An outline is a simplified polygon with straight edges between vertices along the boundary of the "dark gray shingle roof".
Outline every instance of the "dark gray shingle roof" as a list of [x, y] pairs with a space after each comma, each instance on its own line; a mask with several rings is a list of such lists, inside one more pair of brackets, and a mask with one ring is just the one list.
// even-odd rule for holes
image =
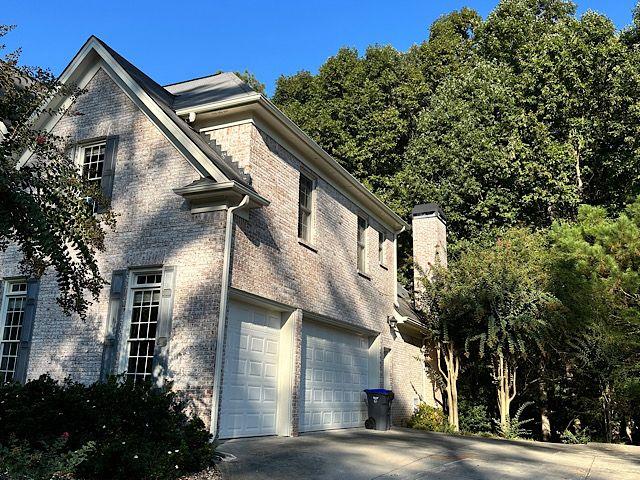
[[398, 306], [397, 310], [399, 314], [412, 320], [418, 323], [422, 323], [421, 322], [419, 315], [414, 306], [413, 301], [408, 291], [398, 282]]
[[168, 91], [144, 73], [104, 42], [96, 37], [97, 41], [109, 52], [114, 59], [140, 86], [156, 103], [162, 110], [213, 163], [231, 180], [235, 180], [244, 185], [250, 187], [250, 178], [227, 157], [212, 147], [199, 133], [194, 130], [182, 119], [176, 114], [174, 105], [179, 97]]
[[252, 89], [243, 81], [238, 76], [231, 72], [222, 72], [213, 75], [168, 85], [164, 85], [164, 89], [175, 97], [173, 105], [174, 109], [178, 110], [198, 105], [207, 104], [223, 100], [235, 100], [239, 98], [255, 95], [256, 92]]

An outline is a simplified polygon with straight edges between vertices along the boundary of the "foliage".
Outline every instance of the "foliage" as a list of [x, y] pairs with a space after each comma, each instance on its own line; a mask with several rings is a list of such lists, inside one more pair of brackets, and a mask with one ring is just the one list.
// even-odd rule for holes
[[532, 418], [521, 420], [520, 418], [527, 407], [534, 404], [531, 402], [524, 402], [518, 409], [513, 417], [510, 417], [506, 423], [496, 420], [495, 421], [498, 431], [499, 436], [508, 439], [521, 439], [530, 437], [532, 432], [524, 428], [524, 426], [534, 421]]
[[550, 291], [547, 248], [544, 235], [521, 228], [513, 228], [493, 236], [487, 236], [475, 242], [465, 242], [449, 264], [451, 283], [448, 303], [457, 318], [457, 326], [464, 332], [467, 355], [476, 355], [479, 360], [488, 359], [495, 383], [501, 422], [506, 424], [509, 417], [510, 404], [517, 394], [517, 370], [532, 353], [543, 350], [561, 327], [557, 314], [562, 307]]
[[531, 348], [542, 348], [542, 341], [548, 333], [550, 327], [551, 313], [560, 306], [556, 298], [550, 293], [547, 263], [547, 248], [543, 236], [525, 229], [514, 228], [479, 242], [469, 242], [464, 245], [459, 256], [451, 263], [451, 274], [455, 279], [458, 297], [457, 301], [467, 319], [467, 352], [471, 352], [472, 345], [477, 345], [478, 355], [482, 358], [486, 354], [507, 359], [526, 358]]
[[478, 403], [473, 403], [472, 400], [464, 400], [459, 402], [460, 412], [460, 430], [464, 432], [475, 433], [487, 432], [491, 431], [492, 426], [489, 413], [486, 405]]
[[574, 433], [570, 429], [566, 428], [562, 433], [560, 437], [561, 443], [568, 444], [585, 444], [590, 443], [591, 439], [586, 429], [578, 430]]
[[50, 444], [42, 443], [37, 449], [32, 447], [27, 441], [10, 440], [7, 447], [0, 445], [0, 478], [6, 478], [14, 480], [41, 480], [70, 479], [75, 478], [75, 473], [80, 464], [86, 461], [91, 453], [95, 450], [95, 444], [91, 441], [77, 450], [69, 451], [66, 445], [66, 437], [61, 437]]
[[602, 205], [618, 210], [640, 192], [640, 107], [640, 58], [637, 11], [632, 26], [620, 34], [607, 17], [590, 11], [578, 18], [575, 5], [568, 0], [502, 0], [486, 19], [467, 7], [443, 16], [431, 25], [429, 38], [403, 53], [388, 46], [370, 46], [361, 56], [355, 49], [341, 49], [313, 74], [305, 71], [279, 79], [273, 101], [334, 157], [403, 216], [417, 203], [439, 202], [446, 211], [451, 240], [468, 239], [494, 228], [521, 224], [546, 228], [557, 218], [572, 218], [581, 202]]
[[410, 428], [429, 431], [451, 433], [451, 428], [447, 421], [445, 414], [441, 409], [431, 406], [425, 403], [420, 403], [412, 416], [407, 422], [407, 426]]
[[[447, 395], [446, 407], [450, 425], [455, 431], [459, 430], [458, 398], [457, 385], [459, 375], [461, 359], [463, 355], [466, 338], [465, 333], [465, 319], [461, 317], [465, 310], [459, 308], [457, 293], [456, 289], [458, 285], [450, 271], [443, 265], [438, 263], [432, 266], [428, 276], [422, 276], [422, 288], [415, 294], [418, 300], [416, 304], [421, 312], [424, 326], [430, 340], [435, 346], [436, 365], [434, 373]], [[433, 368], [432, 363], [426, 362], [426, 368]]]
[[24, 385], [8, 383], [0, 388], [0, 420], [3, 425], [0, 435], [0, 444], [6, 450], [17, 450], [12, 460], [14, 465], [26, 467], [30, 458], [34, 459], [41, 455], [54, 467], [72, 459], [79, 460], [82, 454], [87, 461], [79, 461], [73, 467], [73, 474], [81, 478], [111, 478], [115, 479], [142, 478], [165, 479], [177, 478], [185, 473], [199, 471], [212, 464], [215, 447], [210, 442], [210, 435], [200, 419], [189, 417], [185, 412], [186, 405], [175, 393], [152, 390], [149, 385], [136, 385], [113, 378], [104, 384], [85, 385], [68, 381], [60, 383], [45, 375]]
[[576, 377], [586, 385], [579, 390], [585, 402], [591, 400], [591, 405], [586, 405], [591, 416], [597, 413], [606, 440], [613, 440], [613, 424], [624, 419], [639, 422], [640, 350], [640, 198], [614, 218], [609, 217], [605, 209], [599, 207], [581, 206], [576, 222], [556, 222], [550, 233], [556, 262], [555, 273], [564, 304], [569, 305], [577, 331], [571, 345], [569, 364], [577, 370]]
[[[101, 277], [95, 258], [95, 252], [104, 250], [105, 226], [114, 226], [114, 216], [109, 212], [96, 216], [86, 198], [98, 199], [101, 205], [108, 204], [96, 189], [82, 179], [73, 161], [67, 154], [67, 140], [47, 132], [36, 123], [39, 116], [54, 116], [62, 109], [45, 107], [48, 100], [68, 95], [72, 101], [83, 92], [71, 85], [63, 85], [47, 70], [19, 65], [20, 50], [5, 55], [0, 61], [0, 120], [6, 129], [0, 136], [0, 252], [14, 245], [23, 255], [21, 266], [26, 275], [41, 277], [50, 266], [55, 271], [59, 290], [58, 302], [66, 313], [77, 312], [83, 315], [86, 311], [88, 303], [86, 292], [96, 298], [105, 282]], [[18, 161], [25, 151], [32, 151], [33, 155], [28, 163], [18, 168]], [[0, 39], [10, 31], [12, 27], [0, 26]]]

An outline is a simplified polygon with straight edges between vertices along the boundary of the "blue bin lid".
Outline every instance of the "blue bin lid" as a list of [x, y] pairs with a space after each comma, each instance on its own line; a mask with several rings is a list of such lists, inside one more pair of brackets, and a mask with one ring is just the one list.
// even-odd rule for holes
[[365, 389], [364, 391], [367, 393], [377, 394], [381, 394], [388, 395], [394, 392], [390, 391], [392, 390], [382, 389]]

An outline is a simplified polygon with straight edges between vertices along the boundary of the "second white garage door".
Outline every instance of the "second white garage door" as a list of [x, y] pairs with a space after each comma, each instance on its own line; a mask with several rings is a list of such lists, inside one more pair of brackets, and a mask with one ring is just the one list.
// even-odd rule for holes
[[300, 431], [322, 430], [362, 426], [366, 417], [366, 407], [362, 399], [362, 390], [368, 387], [368, 338], [345, 330], [310, 322], [303, 322], [302, 349], [302, 371], [301, 386], [302, 400], [300, 408]]

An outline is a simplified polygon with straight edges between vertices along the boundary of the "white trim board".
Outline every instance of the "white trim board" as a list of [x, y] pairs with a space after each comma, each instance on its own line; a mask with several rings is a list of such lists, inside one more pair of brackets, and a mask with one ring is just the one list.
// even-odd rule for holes
[[[74, 82], [79, 88], [84, 88], [97, 72], [99, 68], [103, 69], [124, 92], [159, 129], [162, 133], [176, 148], [198, 173], [204, 176], [210, 175], [217, 181], [230, 180], [187, 136], [167, 115], [159, 106], [120, 65], [100, 43], [95, 37], [91, 37], [84, 45], [65, 70], [60, 77], [61, 83]], [[61, 109], [55, 116], [44, 115], [35, 121], [36, 128], [52, 129], [66, 112], [72, 103], [69, 98], [53, 98], [49, 101], [49, 105]], [[28, 151], [22, 155], [18, 165], [23, 166], [33, 153]]]

